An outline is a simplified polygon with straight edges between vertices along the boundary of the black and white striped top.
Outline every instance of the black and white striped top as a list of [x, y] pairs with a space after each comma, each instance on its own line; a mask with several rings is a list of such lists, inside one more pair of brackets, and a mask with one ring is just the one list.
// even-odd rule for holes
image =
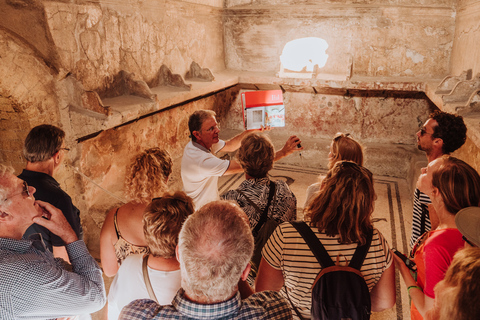
[[[270, 181], [268, 177], [258, 179], [248, 179], [242, 182], [237, 189], [228, 191], [226, 194], [221, 196], [222, 199], [227, 200], [235, 200], [247, 215], [249, 217], [251, 229], [254, 229], [260, 218], [260, 213], [247, 201], [243, 195], [238, 192], [239, 189], [256, 204], [262, 212], [267, 204], [270, 187]], [[295, 196], [289, 188], [286, 182], [278, 179], [275, 183], [275, 194], [268, 212], [268, 217], [275, 220], [279, 223], [295, 220], [296, 215], [297, 200]]]
[[[285, 288], [288, 288], [288, 296], [305, 318], [310, 318], [311, 296], [311, 289], [314, 281], [317, 275], [321, 270], [320, 266], [310, 249], [298, 232], [290, 223], [282, 223], [274, 232], [266, 244], [262, 252], [263, 258], [274, 268], [282, 271], [285, 283], [280, 292], [286, 298]], [[371, 245], [360, 271], [363, 275], [370, 290], [376, 285], [384, 271], [391, 265], [393, 260], [389, 248], [388, 244], [381, 233], [375, 228]], [[315, 233], [326, 249], [333, 261], [335, 261], [338, 254], [344, 255], [349, 263], [355, 251], [358, 244], [338, 244], [339, 236], [329, 237], [325, 234], [319, 232], [317, 228], [311, 228]], [[297, 316], [293, 313], [295, 319]]]
[[421, 190], [416, 189], [414, 195], [413, 207], [412, 228], [412, 232], [410, 242], [410, 247], [413, 247], [416, 241], [423, 233], [421, 231], [421, 227], [422, 205], [426, 213], [425, 222], [425, 232], [431, 230], [431, 224], [429, 216], [428, 206], [431, 202], [429, 196], [420, 191]]

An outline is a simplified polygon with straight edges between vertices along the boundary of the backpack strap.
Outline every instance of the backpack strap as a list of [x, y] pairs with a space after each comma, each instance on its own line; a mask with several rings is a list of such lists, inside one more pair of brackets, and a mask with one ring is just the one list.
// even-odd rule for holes
[[275, 193], [276, 185], [273, 181], [270, 181], [270, 187], [269, 194], [266, 206], [262, 212], [259, 208], [245, 193], [240, 190], [236, 190], [241, 194], [242, 194], [247, 201], [255, 208], [255, 210], [261, 214], [260, 218], [252, 232], [255, 238], [261, 228], [266, 221], [268, 216], [268, 211], [271, 202]]
[[362, 266], [367, 254], [370, 247], [373, 236], [373, 227], [367, 234], [366, 242], [363, 246], [358, 246], [349, 264], [349, 266], [358, 270], [360, 270], [361, 266]]
[[291, 224], [299, 233], [305, 241], [323, 269], [335, 265], [333, 261], [324, 247], [315, 234], [307, 224], [303, 221], [292, 221]]

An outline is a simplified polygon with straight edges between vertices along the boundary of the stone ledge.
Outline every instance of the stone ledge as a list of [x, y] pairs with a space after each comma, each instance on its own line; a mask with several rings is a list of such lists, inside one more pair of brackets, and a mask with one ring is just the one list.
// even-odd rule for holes
[[[174, 106], [209, 95], [235, 85], [243, 89], [259, 90], [280, 89], [284, 91], [342, 95], [367, 91], [382, 94], [416, 95], [424, 93], [440, 109], [449, 112], [456, 112], [444, 106], [441, 95], [434, 94], [441, 79], [425, 79], [398, 77], [363, 77], [355, 76], [348, 80], [330, 80], [279, 78], [272, 73], [248, 72], [233, 70], [226, 70], [215, 73], [215, 80], [211, 82], [185, 80], [185, 83], [192, 85], [192, 89], [188, 91], [173, 87], [158, 87], [150, 89], [157, 95], [155, 101], [134, 96], [122, 96], [103, 100], [103, 104], [111, 108], [111, 115], [99, 117], [93, 114], [85, 113], [79, 119], [74, 127], [78, 130], [75, 134], [75, 139], [82, 141], [105, 130], [120, 126], [131, 121], [148, 116]], [[463, 115], [469, 128], [468, 136], [480, 148], [480, 113], [475, 113]], [[79, 113], [75, 109], [71, 112]]]

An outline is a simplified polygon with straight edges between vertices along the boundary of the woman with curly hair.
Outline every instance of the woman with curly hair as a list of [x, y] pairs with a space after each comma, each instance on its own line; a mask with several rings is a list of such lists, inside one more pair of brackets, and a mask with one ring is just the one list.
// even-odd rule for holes
[[172, 171], [172, 160], [168, 152], [159, 148], [150, 148], [136, 156], [128, 170], [125, 181], [125, 194], [129, 202], [118, 208], [114, 208], [108, 213], [101, 231], [100, 240], [100, 253], [102, 266], [105, 274], [110, 277], [114, 276], [117, 272], [122, 262], [129, 254], [148, 253], [147, 244], [143, 232], [143, 225], [142, 220], [145, 209], [152, 199], [161, 195], [166, 191], [168, 179]]
[[[178, 243], [178, 236], [184, 222], [194, 211], [193, 201], [182, 190], [174, 193], [168, 191], [159, 198], [154, 198], [147, 207], [143, 215], [143, 233], [150, 252], [146, 255], [136, 254], [129, 255], [124, 261], [118, 271], [110, 287], [108, 298], [108, 319], [113, 320], [118, 318], [124, 306], [137, 299], [154, 299], [161, 305], [170, 304], [181, 286], [180, 265], [176, 258], [175, 250]], [[144, 264], [153, 293], [149, 293], [148, 286], [144, 279]]]
[[[330, 147], [330, 151], [328, 155], [328, 170], [331, 170], [335, 164], [339, 161], [351, 161], [356, 163], [361, 166], [363, 166], [364, 159], [363, 148], [361, 144], [351, 137], [349, 133], [344, 133], [338, 132], [334, 137], [331, 143]], [[318, 178], [318, 182], [313, 184], [308, 187], [307, 192], [304, 208], [308, 206], [316, 193], [320, 190], [321, 183], [326, 176], [320, 175]]]

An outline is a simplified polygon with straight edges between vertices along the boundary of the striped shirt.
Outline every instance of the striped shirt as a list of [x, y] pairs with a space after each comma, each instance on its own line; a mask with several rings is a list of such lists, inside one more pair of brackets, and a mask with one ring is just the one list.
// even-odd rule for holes
[[[225, 200], [235, 200], [238, 204], [248, 216], [250, 221], [250, 226], [253, 231], [260, 219], [261, 215], [245, 198], [245, 197], [237, 191], [240, 190], [256, 204], [262, 212], [267, 204], [270, 188], [270, 179], [266, 177], [265, 178], [255, 179], [248, 179], [242, 182], [240, 186], [237, 189], [228, 191], [224, 196], [223, 194], [221, 198]], [[268, 212], [268, 217], [280, 223], [294, 220], [296, 216], [297, 201], [295, 196], [289, 188], [286, 182], [281, 180], [273, 181], [275, 184], [275, 194], [269, 209]]]
[[[296, 229], [289, 223], [282, 223], [274, 232], [266, 244], [262, 252], [264, 259], [274, 268], [282, 271], [285, 283], [280, 292], [286, 299], [287, 297], [285, 290], [288, 289], [288, 296], [305, 318], [310, 318], [311, 298], [311, 291], [313, 283], [317, 275], [321, 270], [320, 266], [310, 249]], [[391, 265], [393, 260], [387, 242], [378, 230], [374, 229], [372, 242], [364, 262], [360, 270], [364, 277], [370, 291], [376, 285], [384, 271]], [[333, 261], [335, 261], [338, 254], [342, 255], [349, 261], [350, 261], [357, 247], [357, 243], [349, 244], [338, 244], [339, 236], [329, 237], [324, 233], [320, 233], [317, 228], [311, 228], [315, 233], [326, 249]], [[292, 314], [296, 319], [296, 313]]]
[[[420, 190], [416, 189], [414, 194], [413, 209], [412, 228], [412, 232], [410, 242], [410, 247], [413, 247], [417, 239], [425, 232], [431, 230], [431, 222], [430, 222], [428, 206], [431, 202], [430, 198]], [[421, 224], [422, 210], [425, 211], [425, 229], [422, 233], [421, 228]]]

